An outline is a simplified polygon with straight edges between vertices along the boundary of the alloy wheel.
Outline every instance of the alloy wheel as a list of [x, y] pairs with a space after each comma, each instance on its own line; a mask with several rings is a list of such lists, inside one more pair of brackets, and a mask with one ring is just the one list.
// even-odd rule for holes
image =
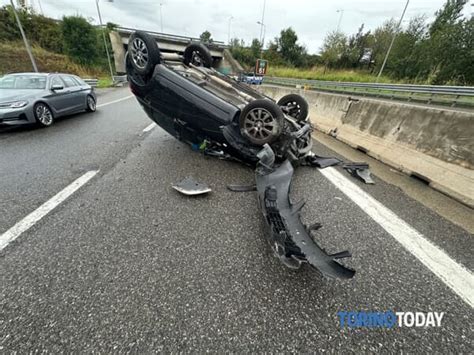
[[38, 104], [36, 107], [35, 112], [37, 120], [42, 124], [42, 125], [47, 126], [51, 125], [53, 121], [53, 116], [51, 111], [50, 110], [46, 105], [42, 104]]
[[256, 108], [248, 112], [248, 113], [245, 117], [244, 124], [244, 128], [247, 134], [253, 138], [257, 140], [265, 140], [272, 135], [278, 130], [278, 124], [275, 119], [270, 112], [263, 108]]
[[149, 57], [149, 52], [147, 47], [145, 43], [142, 39], [137, 37], [132, 42], [131, 50], [132, 58], [132, 59], [134, 63], [138, 68], [143, 69], [147, 66]]
[[96, 109], [96, 103], [93, 97], [92, 96], [88, 96], [87, 99], [87, 104], [90, 111], [95, 111]]

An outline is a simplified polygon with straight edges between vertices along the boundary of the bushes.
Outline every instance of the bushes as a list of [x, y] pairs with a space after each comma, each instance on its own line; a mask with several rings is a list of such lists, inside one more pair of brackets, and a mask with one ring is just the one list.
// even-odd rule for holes
[[[26, 34], [33, 47], [36, 46], [58, 54], [65, 54], [76, 63], [83, 66], [89, 66], [106, 71], [108, 65], [104, 43], [102, 35], [102, 31], [106, 31], [106, 35], [107, 45], [111, 54], [112, 52], [108, 32], [116, 26], [109, 23], [105, 29], [98, 28], [92, 25], [84, 18], [80, 16], [66, 16], [60, 21], [48, 18], [34, 13], [28, 10], [18, 8], [17, 11]], [[13, 11], [10, 5], [0, 7], [0, 42], [8, 42], [21, 41], [21, 35], [16, 22]], [[11, 72], [12, 70], [4, 67], [10, 65], [14, 67], [16, 63], [2, 63], [3, 71]], [[55, 71], [54, 68], [49, 69], [47, 67], [45, 71]]]
[[65, 54], [69, 55], [72, 59], [81, 64], [90, 65], [97, 63], [98, 59], [98, 47], [97, 34], [95, 29], [85, 18], [77, 16], [70, 16], [68, 17], [63, 17], [63, 20], [61, 24], [61, 28], [63, 36], [64, 50]]
[[[103, 70], [99, 67], [85, 67], [74, 62], [67, 56], [48, 51], [38, 46], [33, 45], [32, 50], [39, 70], [46, 72], [66, 72], [75, 74], [84, 77], [99, 77], [103, 75]], [[0, 42], [0, 74], [15, 72], [31, 72], [32, 68], [30, 60], [22, 42]]]

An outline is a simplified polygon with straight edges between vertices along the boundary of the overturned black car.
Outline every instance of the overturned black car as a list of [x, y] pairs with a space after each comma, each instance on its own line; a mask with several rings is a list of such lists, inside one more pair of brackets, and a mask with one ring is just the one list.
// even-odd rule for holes
[[233, 186], [234, 190], [245, 191], [257, 189], [260, 205], [270, 231], [269, 239], [276, 256], [288, 267], [297, 268], [307, 262], [326, 276], [338, 278], [351, 278], [355, 272], [334, 260], [351, 256], [348, 252], [328, 254], [315, 243], [310, 234], [312, 230], [317, 230], [321, 225], [304, 226], [300, 219], [299, 212], [304, 203], [290, 204], [289, 191], [294, 165], [316, 165], [317, 157], [311, 151], [312, 146], [311, 133], [313, 129], [308, 119], [308, 104], [304, 98], [294, 94], [286, 95], [277, 102], [221, 73], [212, 68], [213, 59], [207, 47], [200, 43], [190, 43], [182, 55], [175, 53], [161, 53], [154, 38], [144, 32], [135, 32], [130, 37], [126, 59], [127, 75], [131, 90], [149, 117], [170, 134], [205, 154], [239, 161], [256, 167], [256, 186]]

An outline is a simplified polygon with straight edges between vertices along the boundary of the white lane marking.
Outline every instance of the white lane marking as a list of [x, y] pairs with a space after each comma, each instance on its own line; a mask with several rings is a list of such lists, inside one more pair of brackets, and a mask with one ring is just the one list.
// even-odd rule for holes
[[134, 97], [134, 95], [130, 95], [116, 100], [110, 101], [112, 102], [108, 102], [95, 106], [98, 108], [102, 107], [119, 102], [129, 99], [133, 97]]
[[145, 128], [144, 127], [143, 132], [147, 132], [153, 129], [156, 125], [156, 123], [154, 122], [152, 123]]
[[77, 179], [39, 207], [25, 217], [4, 233], [0, 235], [0, 251], [6, 247], [10, 242], [14, 240], [40, 220], [85, 184], [97, 174], [98, 170], [94, 171], [89, 171]]
[[328, 168], [319, 170], [326, 178], [360, 207], [366, 213], [427, 267], [467, 303], [474, 309], [474, 276], [472, 272], [451, 258], [441, 249], [429, 241], [420, 233], [413, 228], [400, 218], [393, 212], [369, 195], [356, 185], [345, 177], [334, 168]]

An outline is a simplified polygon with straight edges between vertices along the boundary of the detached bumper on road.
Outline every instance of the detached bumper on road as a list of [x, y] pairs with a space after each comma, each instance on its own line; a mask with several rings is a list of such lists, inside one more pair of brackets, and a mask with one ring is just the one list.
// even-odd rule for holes
[[348, 279], [354, 277], [355, 271], [340, 264], [335, 260], [352, 256], [348, 251], [331, 254], [327, 253], [315, 243], [310, 234], [312, 230], [317, 230], [322, 226], [318, 223], [306, 227], [300, 220], [300, 211], [304, 205], [304, 201], [291, 205], [289, 197], [290, 186], [294, 170], [289, 160], [276, 167], [273, 163], [273, 153], [268, 145], [259, 154], [260, 162], [256, 172], [256, 186], [258, 194], [258, 200], [267, 225], [269, 230], [269, 239], [275, 254], [283, 264], [291, 268], [299, 268], [301, 264], [306, 262], [316, 269], [323, 275], [330, 278]]

